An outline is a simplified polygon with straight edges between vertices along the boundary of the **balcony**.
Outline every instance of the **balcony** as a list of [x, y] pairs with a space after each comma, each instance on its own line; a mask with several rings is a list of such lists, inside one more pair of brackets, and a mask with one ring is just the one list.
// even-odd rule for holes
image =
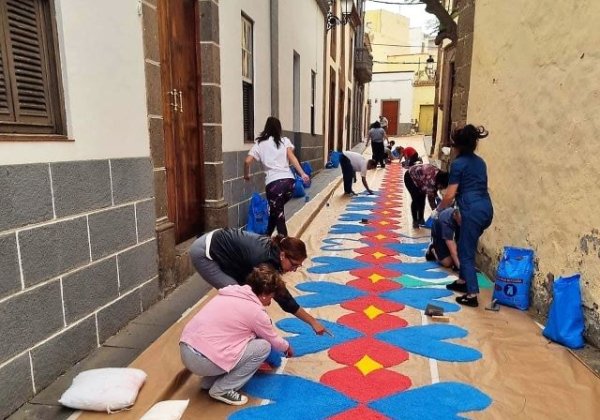
[[372, 80], [373, 58], [368, 49], [364, 47], [360, 47], [356, 49], [355, 53], [354, 74], [358, 82], [363, 84], [368, 83]]

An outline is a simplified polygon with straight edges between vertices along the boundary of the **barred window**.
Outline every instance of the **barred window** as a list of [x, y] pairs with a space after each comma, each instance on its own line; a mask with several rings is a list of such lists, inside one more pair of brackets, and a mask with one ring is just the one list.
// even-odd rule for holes
[[253, 22], [247, 17], [242, 14], [242, 37], [241, 41], [242, 53], [242, 89], [243, 121], [244, 141], [251, 142], [254, 140], [254, 104], [253, 81]]

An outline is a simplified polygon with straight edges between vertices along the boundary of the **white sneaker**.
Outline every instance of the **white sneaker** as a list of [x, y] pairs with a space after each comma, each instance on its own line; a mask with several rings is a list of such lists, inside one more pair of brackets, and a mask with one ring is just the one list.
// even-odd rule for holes
[[239, 406], [244, 405], [248, 402], [248, 398], [234, 390], [231, 390], [224, 394], [220, 395], [209, 395], [214, 399], [221, 401], [227, 404], [232, 405]]

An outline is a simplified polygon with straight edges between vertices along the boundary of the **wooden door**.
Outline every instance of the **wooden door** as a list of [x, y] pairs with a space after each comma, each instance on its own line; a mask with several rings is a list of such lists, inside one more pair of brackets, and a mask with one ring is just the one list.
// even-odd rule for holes
[[344, 151], [343, 137], [344, 133], [344, 109], [345, 99], [344, 90], [340, 89], [339, 91], [338, 112], [337, 128], [338, 132], [337, 151]]
[[199, 113], [201, 100], [199, 74], [198, 70], [200, 66], [197, 38], [198, 25], [196, 9], [197, 0], [160, 0], [158, 7], [161, 56], [161, 70], [165, 147], [165, 163], [167, 179], [168, 217], [175, 225], [176, 239], [178, 243], [193, 237], [202, 231], [203, 223], [203, 143], [200, 126], [202, 119]]
[[328, 145], [329, 151], [335, 150], [335, 115], [336, 79], [336, 75], [332, 68], [330, 70], [329, 99], [329, 106], [328, 129]]
[[433, 113], [434, 109], [433, 105], [420, 105], [419, 120], [418, 122], [419, 132], [428, 135], [432, 135], [433, 121]]
[[382, 114], [388, 121], [388, 126], [385, 132], [389, 135], [394, 136], [398, 134], [398, 124], [399, 118], [400, 100], [382, 100]]

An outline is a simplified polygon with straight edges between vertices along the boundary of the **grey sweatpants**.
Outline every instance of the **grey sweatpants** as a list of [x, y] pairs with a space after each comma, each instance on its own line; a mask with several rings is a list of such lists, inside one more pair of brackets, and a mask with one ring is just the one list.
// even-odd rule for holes
[[191, 260], [195, 268], [202, 278], [215, 288], [220, 289], [229, 285], [237, 285], [238, 283], [235, 279], [224, 273], [216, 262], [206, 257], [206, 235], [203, 235], [193, 243], [190, 249], [190, 254]]
[[269, 342], [263, 339], [253, 339], [248, 344], [240, 360], [230, 372], [227, 372], [215, 364], [203, 355], [184, 343], [180, 343], [180, 352], [183, 364], [193, 373], [203, 377], [201, 384], [201, 389], [208, 389], [210, 395], [215, 396], [223, 395], [232, 390], [239, 390], [255, 373], [268, 356], [272, 347]]

